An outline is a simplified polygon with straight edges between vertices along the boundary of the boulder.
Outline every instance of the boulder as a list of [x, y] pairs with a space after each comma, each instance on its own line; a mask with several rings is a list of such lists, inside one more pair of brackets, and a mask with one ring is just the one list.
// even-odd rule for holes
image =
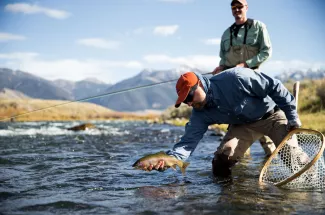
[[94, 124], [90, 123], [86, 123], [84, 124], [79, 125], [66, 129], [68, 130], [77, 131], [81, 131], [91, 129], [97, 128], [96, 127]]

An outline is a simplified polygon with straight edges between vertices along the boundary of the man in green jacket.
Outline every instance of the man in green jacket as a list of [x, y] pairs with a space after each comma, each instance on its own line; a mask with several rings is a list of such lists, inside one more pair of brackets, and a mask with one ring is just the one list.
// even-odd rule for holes
[[[256, 71], [263, 62], [269, 57], [270, 57], [272, 52], [270, 38], [265, 24], [257, 20], [249, 19], [247, 17], [248, 6], [246, 0], [232, 0], [231, 5], [232, 13], [235, 19], [235, 23], [224, 32], [221, 39], [220, 56], [221, 59], [219, 65], [213, 72], [213, 74], [217, 74], [227, 69], [234, 67], [242, 67], [254, 69]], [[259, 140], [267, 156], [271, 155], [275, 148], [275, 146], [272, 140], [266, 136], [264, 136]]]

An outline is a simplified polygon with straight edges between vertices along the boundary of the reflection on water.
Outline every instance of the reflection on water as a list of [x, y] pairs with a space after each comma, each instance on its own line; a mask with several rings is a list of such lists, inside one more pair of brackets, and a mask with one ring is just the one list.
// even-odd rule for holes
[[147, 172], [132, 169], [131, 165], [139, 158], [146, 154], [170, 149], [183, 133], [183, 128], [164, 125], [152, 125], [142, 122], [106, 121], [108, 122], [93, 122], [98, 129], [75, 132], [66, 129], [79, 123], [75, 122], [43, 122], [0, 124], [0, 211], [5, 214], [46, 214], [50, 213], [63, 214], [270, 214], [325, 214], [325, 197], [323, 192], [317, 191], [295, 191], [278, 188], [270, 185], [264, 185], [258, 184], [259, 172], [264, 161], [263, 151], [259, 144], [254, 144], [251, 150], [251, 156], [246, 157], [241, 163], [235, 166], [232, 179], [227, 181], [215, 181], [211, 174], [211, 162], [213, 154], [219, 143], [219, 138], [207, 133], [189, 160], [190, 164], [184, 177], [179, 170], [175, 171], [170, 169], [162, 173], [157, 171]]
[[151, 186], [145, 186], [138, 188], [138, 189], [135, 195], [138, 195], [144, 198], [151, 199], [155, 199], [153, 198], [159, 199], [163, 199], [165, 198], [170, 199], [174, 199], [185, 195], [186, 193], [186, 187], [178, 184], [173, 184], [175, 185], [157, 187]]

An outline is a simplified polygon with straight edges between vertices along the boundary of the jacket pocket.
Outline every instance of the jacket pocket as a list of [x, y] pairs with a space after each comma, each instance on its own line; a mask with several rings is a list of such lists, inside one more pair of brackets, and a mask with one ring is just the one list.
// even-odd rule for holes
[[246, 44], [249, 45], [256, 45], [258, 42], [258, 32], [254, 31], [252, 32], [253, 31], [249, 31], [247, 35]]

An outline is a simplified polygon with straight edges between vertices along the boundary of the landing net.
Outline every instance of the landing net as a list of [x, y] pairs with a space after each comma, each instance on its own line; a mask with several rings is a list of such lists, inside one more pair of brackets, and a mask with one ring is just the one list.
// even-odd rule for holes
[[325, 165], [323, 153], [325, 145], [324, 140], [324, 135], [317, 131], [306, 129], [295, 129], [288, 134], [269, 158], [262, 169], [259, 179], [260, 182], [269, 183], [291, 189], [325, 189]]

